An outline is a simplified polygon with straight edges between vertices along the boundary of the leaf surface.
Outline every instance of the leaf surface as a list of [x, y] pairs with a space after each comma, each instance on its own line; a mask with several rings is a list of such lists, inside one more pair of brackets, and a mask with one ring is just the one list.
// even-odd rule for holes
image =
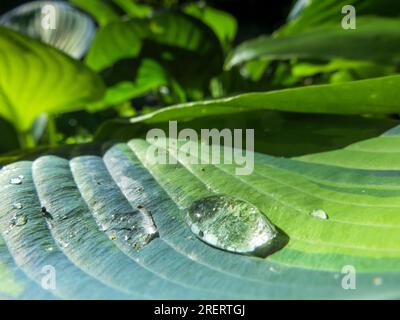
[[[164, 147], [179, 162], [167, 165], [154, 164], [147, 155], [149, 141], [133, 140], [126, 144], [113, 145], [103, 156], [81, 156], [68, 160], [54, 156], [42, 157], [33, 162], [19, 162], [3, 167], [0, 176], [1, 234], [18, 267], [31, 279], [38, 282], [37, 274], [44, 264], [56, 265], [63, 270], [55, 296], [73, 298], [79, 293], [86, 298], [101, 297], [136, 298], [251, 298], [256, 299], [295, 298], [394, 298], [399, 296], [400, 222], [398, 211], [400, 186], [398, 182], [397, 150], [400, 142], [399, 129], [396, 128], [377, 138], [354, 144], [342, 150], [294, 159], [277, 158], [255, 153], [254, 172], [250, 175], [238, 177], [235, 173], [236, 165], [220, 164], [199, 165], [189, 163], [186, 152], [173, 153], [171, 146]], [[210, 247], [192, 234], [183, 219], [188, 206], [198, 199], [220, 193], [249, 201], [267, 215], [269, 219], [289, 237], [289, 243], [282, 249], [264, 259], [233, 254]], [[126, 238], [131, 222], [144, 209], [151, 213], [160, 235], [137, 252]], [[341, 271], [344, 265], [353, 265], [357, 271], [357, 290], [344, 290], [341, 285], [342, 277]], [[28, 223], [9, 229], [9, 222], [15, 214], [24, 214]], [[310, 212], [316, 209], [324, 210], [330, 217], [326, 221], [311, 216]], [[20, 175], [25, 177], [20, 185], [10, 184], [10, 179]], [[42, 216], [37, 210], [44, 205], [51, 218]], [[19, 213], [15, 208], [14, 203], [21, 203], [24, 209]], [[345, 160], [348, 150], [355, 150], [349, 159]], [[382, 147], [387, 151], [380, 161]], [[92, 286], [93, 290], [83, 290]]]

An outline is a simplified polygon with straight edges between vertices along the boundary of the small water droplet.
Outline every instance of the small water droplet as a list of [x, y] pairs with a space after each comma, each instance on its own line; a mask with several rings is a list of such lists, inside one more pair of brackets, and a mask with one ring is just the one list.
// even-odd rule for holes
[[286, 241], [285, 235], [277, 230], [275, 227], [259, 209], [248, 202], [225, 195], [213, 195], [215, 196], [206, 197], [196, 201], [190, 206], [187, 212], [186, 220], [192, 232], [203, 241], [215, 247], [237, 253], [266, 257], [265, 256], [281, 248]]
[[14, 185], [18, 185], [22, 184], [22, 179], [19, 177], [14, 177], [16, 178], [11, 178], [10, 180], [10, 184]]
[[11, 220], [10, 222], [10, 226], [11, 228], [15, 226], [15, 227], [19, 227], [24, 225], [26, 224], [28, 220], [27, 219], [24, 215], [14, 215]]
[[109, 238], [112, 242], [113, 241], [117, 239], [117, 237], [115, 233], [111, 233], [113, 234], [110, 234]]
[[13, 206], [14, 209], [22, 209], [23, 207], [24, 206], [20, 203], [14, 203]]
[[315, 218], [326, 220], [328, 219], [328, 215], [327, 214], [324, 210], [320, 209], [315, 209], [317, 210], [312, 210], [310, 213], [311, 216]]
[[383, 279], [380, 277], [376, 277], [373, 279], [373, 283], [375, 286], [379, 286], [383, 284]]
[[270, 272], [277, 273], [278, 271], [274, 266], [270, 266], [269, 269]]

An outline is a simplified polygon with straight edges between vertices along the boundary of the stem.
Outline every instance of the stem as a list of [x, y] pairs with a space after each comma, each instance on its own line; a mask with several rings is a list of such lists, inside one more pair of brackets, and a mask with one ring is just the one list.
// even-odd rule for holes
[[57, 146], [57, 131], [55, 118], [51, 115], [48, 115], [48, 122], [47, 126], [48, 132], [48, 137], [50, 146]]
[[31, 132], [29, 131], [25, 131], [21, 132], [18, 132], [18, 138], [21, 148], [24, 149], [34, 148], [36, 145], [34, 138]]

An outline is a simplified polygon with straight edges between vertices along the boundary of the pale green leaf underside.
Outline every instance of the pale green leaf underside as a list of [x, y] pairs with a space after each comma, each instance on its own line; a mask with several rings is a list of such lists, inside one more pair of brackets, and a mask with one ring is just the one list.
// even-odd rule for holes
[[[41, 270], [44, 265], [53, 265], [58, 271], [57, 289], [51, 294], [61, 298], [181, 298], [253, 298], [258, 299], [281, 298], [395, 298], [399, 296], [400, 229], [400, 187], [397, 154], [400, 149], [400, 130], [394, 129], [380, 137], [352, 145], [342, 150], [295, 159], [276, 158], [260, 154], [255, 154], [255, 171], [249, 176], [236, 176], [234, 165], [190, 165], [183, 154], [178, 155], [179, 164], [163, 165], [151, 164], [146, 157], [148, 142], [139, 139], [113, 146], [102, 157], [92, 156], [77, 157], [70, 161], [53, 156], [42, 157], [33, 162], [18, 162], [3, 168], [0, 175], [0, 231], [7, 247], [1, 246], [0, 277], [6, 278], [13, 286], [0, 285], [0, 290], [5, 296], [20, 297], [34, 290], [34, 282], [41, 284]], [[290, 239], [286, 247], [265, 259], [238, 255], [210, 247], [193, 236], [183, 221], [184, 210], [195, 200], [214, 193], [223, 193], [245, 199], [260, 208]], [[160, 233], [159, 237], [137, 252], [122, 239], [109, 240], [109, 232], [101, 231], [97, 223], [114, 214], [134, 212], [138, 205], [150, 211]], [[343, 290], [341, 269], [346, 265], [353, 265], [357, 271], [357, 290]], [[13, 209], [14, 203], [21, 203], [28, 222], [7, 232], [9, 221], [18, 209]], [[315, 209], [324, 209], [329, 216], [328, 221], [311, 217], [310, 212]], [[53, 217], [51, 230], [46, 223], [46, 219], [37, 211], [43, 205]], [[22, 185], [11, 185], [8, 180], [22, 174], [24, 178]], [[350, 159], [345, 156], [351, 150]]]

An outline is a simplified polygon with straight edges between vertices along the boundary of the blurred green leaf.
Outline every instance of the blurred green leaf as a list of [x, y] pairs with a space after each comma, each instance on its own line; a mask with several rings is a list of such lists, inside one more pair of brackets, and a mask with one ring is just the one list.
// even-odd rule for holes
[[163, 68], [156, 61], [148, 59], [139, 60], [137, 59], [130, 59], [128, 60], [122, 60], [115, 65], [105, 78], [107, 89], [105, 96], [101, 100], [89, 105], [88, 106], [89, 110], [94, 111], [100, 110], [109, 106], [115, 106], [136, 97], [143, 95], [149, 91], [164, 85], [168, 85], [169, 80]]
[[147, 17], [151, 14], [153, 10], [151, 6], [143, 4], [137, 3], [137, 1], [135, 0], [113, 0], [115, 4], [116, 4], [124, 10], [129, 16], [138, 18], [142, 18]]
[[[57, 48], [78, 60], [83, 57], [90, 45], [95, 32], [95, 25], [91, 18], [67, 3], [50, 1], [37, 1], [26, 3], [13, 9], [0, 17], [0, 24], [19, 32], [46, 43]], [[56, 16], [54, 28], [46, 29], [42, 27], [43, 15], [42, 11], [47, 5], [51, 5]]]
[[380, 76], [390, 75], [396, 73], [396, 69], [394, 66], [382, 65], [377, 64], [366, 61], [356, 61], [348, 60], [336, 59], [330, 61], [326, 63], [306, 62], [300, 62], [295, 64], [292, 69], [293, 75], [297, 77], [306, 77], [313, 76], [320, 73], [327, 73], [334, 72], [340, 70], [349, 70], [353, 71], [361, 78], [370, 78]]
[[12, 123], [19, 132], [28, 132], [37, 116], [43, 113], [56, 114], [85, 107], [86, 103], [97, 100], [104, 94], [104, 86], [102, 80], [86, 66], [51, 47], [28, 37], [6, 28], [0, 26], [0, 46], [2, 50], [0, 54], [0, 115]]
[[276, 32], [279, 35], [285, 35], [301, 33], [305, 30], [331, 24], [340, 25], [344, 15], [342, 12], [342, 8], [347, 5], [355, 6], [357, 18], [367, 15], [372, 15], [388, 17], [398, 17], [400, 10], [400, 2], [397, 0], [354, 0], [350, 2], [346, 0], [298, 0], [292, 12], [288, 17], [292, 20]]
[[228, 49], [230, 45], [235, 38], [237, 31], [237, 22], [235, 18], [227, 12], [216, 9], [209, 6], [204, 5], [196, 3], [192, 3], [184, 6], [184, 12], [195, 17], [199, 19], [209, 26], [215, 33], [218, 37], [225, 48]]
[[106, 0], [69, 0], [70, 2], [79, 7], [87, 12], [93, 17], [95, 18], [98, 23], [102, 26], [107, 24], [110, 22], [119, 20], [119, 15], [114, 9], [110, 2]]
[[[86, 58], [86, 63], [95, 70], [100, 71], [111, 67], [120, 60], [129, 58], [146, 59], [151, 59], [158, 62], [168, 73], [170, 77], [186, 90], [192, 98], [201, 98], [208, 87], [209, 82], [212, 77], [222, 71], [223, 55], [221, 46], [217, 38], [212, 31], [200, 21], [192, 17], [176, 12], [167, 11], [155, 15], [147, 19], [132, 19], [111, 23], [100, 29]], [[132, 76], [135, 70], [132, 69]]]
[[343, 30], [340, 23], [333, 25], [318, 27], [293, 35], [274, 37], [263, 36], [240, 44], [227, 59], [226, 64], [226, 68], [248, 61], [261, 58], [267, 58], [280, 60], [294, 58], [314, 58], [327, 60], [337, 58], [360, 60], [371, 60], [382, 63], [400, 64], [400, 19], [366, 17], [357, 19], [357, 30]]

